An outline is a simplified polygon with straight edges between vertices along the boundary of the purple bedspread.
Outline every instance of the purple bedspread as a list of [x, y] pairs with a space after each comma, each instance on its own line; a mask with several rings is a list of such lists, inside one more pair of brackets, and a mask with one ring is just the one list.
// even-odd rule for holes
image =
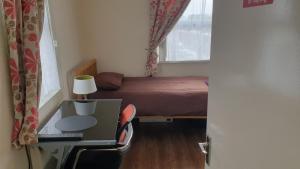
[[207, 116], [207, 109], [208, 87], [205, 83], [208, 77], [125, 77], [122, 85], [120, 89], [115, 91], [99, 91], [93, 94], [89, 95], [89, 98], [96, 99], [106, 99], [121, 98], [123, 99], [122, 108], [131, 103], [135, 105], [137, 109], [137, 116]]

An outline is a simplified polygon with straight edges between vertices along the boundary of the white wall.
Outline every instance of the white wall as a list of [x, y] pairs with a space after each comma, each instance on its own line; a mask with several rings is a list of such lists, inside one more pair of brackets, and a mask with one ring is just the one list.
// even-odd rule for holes
[[77, 11], [77, 6], [81, 1], [79, 0], [78, 4], [76, 0], [50, 0], [50, 10], [52, 17], [53, 29], [55, 38], [58, 43], [57, 52], [57, 56], [60, 64], [61, 74], [63, 82], [63, 86], [64, 94], [65, 98], [69, 98], [69, 94], [70, 94], [69, 90], [68, 79], [70, 75], [72, 69], [79, 64], [85, 59], [85, 55], [80, 51], [82, 43], [79, 36], [80, 34], [78, 27], [79, 27], [78, 15], [79, 15], [81, 10]]
[[[77, 18], [80, 20], [81, 44], [84, 54], [88, 57], [92, 57], [97, 58], [99, 71], [114, 71], [124, 73], [128, 76], [144, 76], [147, 53], [145, 49], [148, 49], [149, 27], [149, 11], [148, 0], [128, 0], [124, 1], [116, 0], [89, 0], [88, 3], [79, 3], [80, 16]], [[160, 64], [158, 75], [163, 76], [186, 75], [208, 75], [208, 63], [183, 63], [181, 64]]]
[[212, 58], [210, 65], [210, 76], [208, 118], [208, 133], [212, 138], [211, 165], [205, 168], [210, 169], [299, 169], [300, 139], [300, 103], [300, 11], [300, 0], [275, 0], [273, 5], [243, 9], [241, 0], [224, 1], [220, 0], [215, 0], [214, 7]]

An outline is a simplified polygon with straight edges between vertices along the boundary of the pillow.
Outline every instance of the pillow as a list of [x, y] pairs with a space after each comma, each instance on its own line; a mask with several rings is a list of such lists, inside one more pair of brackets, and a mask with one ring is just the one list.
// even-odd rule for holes
[[97, 87], [102, 89], [105, 90], [116, 90], [120, 88], [121, 87], [124, 75], [119, 73], [111, 72], [103, 72], [101, 73], [100, 73], [95, 76], [95, 80]]

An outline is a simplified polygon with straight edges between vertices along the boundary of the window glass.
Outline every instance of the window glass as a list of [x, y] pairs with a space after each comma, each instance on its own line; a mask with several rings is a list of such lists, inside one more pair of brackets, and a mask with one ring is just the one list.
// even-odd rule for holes
[[51, 28], [50, 16], [49, 12], [48, 3], [45, 2], [44, 22], [42, 34], [40, 42], [40, 55], [41, 59], [42, 77], [42, 83], [40, 99], [40, 107], [44, 104], [49, 100], [61, 89], [60, 84], [56, 54], [55, 49], [53, 36]]
[[212, 15], [212, 10], [213, 0], [191, 0], [191, 1], [183, 14], [167, 37], [165, 41], [160, 45], [159, 51], [160, 61], [193, 61], [210, 60], [211, 33]]

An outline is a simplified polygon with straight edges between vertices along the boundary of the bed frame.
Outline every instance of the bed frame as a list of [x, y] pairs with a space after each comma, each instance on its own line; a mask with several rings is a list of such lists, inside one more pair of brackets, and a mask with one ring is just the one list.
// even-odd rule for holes
[[90, 75], [95, 76], [97, 74], [97, 70], [96, 59], [92, 59], [90, 60], [89, 60], [83, 63], [74, 69], [73, 69], [72, 73], [73, 77], [81, 75]]
[[[97, 73], [97, 66], [96, 59], [92, 59], [85, 62], [84, 62], [75, 68], [74, 68], [72, 72], [72, 76], [75, 77], [81, 75], [90, 75], [95, 76]], [[142, 121], [163, 121], [168, 121], [171, 119], [207, 119], [207, 116], [139, 116], [138, 118]], [[76, 96], [74, 94], [73, 96], [76, 100]]]

